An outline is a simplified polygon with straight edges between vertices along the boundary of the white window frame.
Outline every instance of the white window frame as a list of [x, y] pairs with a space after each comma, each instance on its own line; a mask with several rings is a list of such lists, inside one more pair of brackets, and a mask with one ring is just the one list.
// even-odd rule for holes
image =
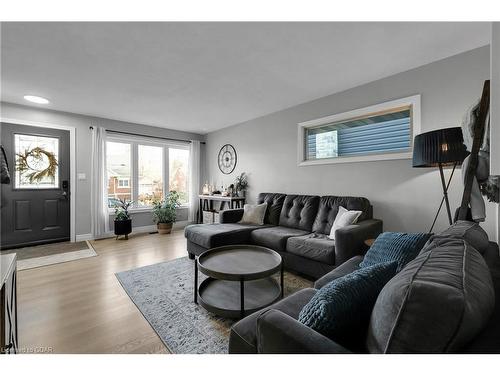
[[[297, 162], [298, 166], [360, 162], [364, 162], [386, 160], [411, 159], [413, 151], [413, 140], [415, 135], [420, 134], [421, 130], [421, 95], [414, 95], [412, 96], [390, 101], [350, 111], [332, 115], [316, 119], [298, 123]], [[390, 110], [405, 106], [409, 106], [411, 111], [410, 136], [410, 148], [408, 152], [392, 152], [362, 155], [356, 156], [343, 156], [311, 160], [307, 160], [305, 152], [306, 134], [306, 129], [338, 122], [342, 122], [361, 117], [367, 117], [376, 113]]]
[[[162, 159], [163, 163], [162, 176], [164, 194], [169, 191], [169, 149], [172, 148], [190, 150], [189, 144], [183, 142], [179, 142], [156, 139], [145, 136], [146, 137], [123, 135], [116, 135], [108, 135], [106, 141], [112, 142], [129, 144], [131, 148], [130, 157], [131, 173], [129, 186], [131, 189], [131, 194], [134, 204], [129, 210], [129, 212], [150, 212], [153, 208], [150, 206], [137, 206], [139, 179], [139, 162], [138, 155], [139, 145], [149, 146], [162, 147], [163, 157]], [[189, 208], [189, 202], [181, 204], [180, 208]], [[109, 208], [109, 213], [114, 215], [114, 208]], [[107, 177], [105, 181], [109, 181]]]
[[[118, 185], [119, 189], [121, 187], [130, 187], [130, 178], [118, 178]], [[124, 183], [120, 185], [120, 182]], [[125, 183], [126, 181], [126, 185]]]

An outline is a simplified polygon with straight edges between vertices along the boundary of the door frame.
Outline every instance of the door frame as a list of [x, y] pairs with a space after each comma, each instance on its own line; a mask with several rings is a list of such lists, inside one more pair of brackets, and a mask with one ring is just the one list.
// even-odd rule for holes
[[66, 130], [70, 132], [70, 242], [76, 242], [76, 127], [72, 126], [36, 121], [25, 120], [3, 117], [0, 116], [0, 122], [37, 127], [62, 130]]

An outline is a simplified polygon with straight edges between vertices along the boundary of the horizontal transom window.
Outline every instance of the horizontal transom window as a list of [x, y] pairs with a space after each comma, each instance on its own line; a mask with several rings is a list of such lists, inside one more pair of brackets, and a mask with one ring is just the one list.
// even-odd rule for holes
[[419, 101], [416, 96], [405, 100], [400, 100], [311, 121], [299, 125], [299, 152], [299, 164], [315, 164], [323, 162], [352, 161], [362, 161], [392, 159], [409, 157], [412, 150], [412, 140], [415, 133], [417, 118], [419, 124]]

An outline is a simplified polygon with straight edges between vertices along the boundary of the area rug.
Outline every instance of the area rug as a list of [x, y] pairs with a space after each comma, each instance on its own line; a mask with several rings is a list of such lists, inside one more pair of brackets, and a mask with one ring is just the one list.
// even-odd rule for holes
[[89, 241], [81, 241], [77, 242], [65, 242], [43, 245], [28, 247], [7, 251], [1, 253], [17, 253], [17, 267], [18, 271], [56, 264], [97, 256], [97, 254]]
[[[235, 320], [218, 317], [193, 302], [194, 263], [186, 257], [173, 260], [118, 273], [116, 275], [123, 288], [166, 346], [170, 352], [178, 354], [220, 354], [227, 353], [230, 329]], [[311, 287], [312, 282], [291, 273], [285, 272], [285, 296], [304, 288]], [[200, 275], [200, 282], [204, 279]]]

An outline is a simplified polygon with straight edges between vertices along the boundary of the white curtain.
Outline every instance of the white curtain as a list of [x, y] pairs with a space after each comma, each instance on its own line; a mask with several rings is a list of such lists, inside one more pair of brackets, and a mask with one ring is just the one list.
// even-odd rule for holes
[[106, 158], [106, 129], [99, 127], [94, 127], [92, 131], [91, 162], [91, 230], [94, 238], [103, 238], [109, 231], [109, 217], [107, 201], [107, 181]]
[[200, 187], [200, 141], [192, 140], [190, 145], [189, 164], [190, 175], [189, 180], [189, 201], [188, 220], [191, 222], [195, 222], [197, 213], [198, 205], [199, 198], [198, 198]]

